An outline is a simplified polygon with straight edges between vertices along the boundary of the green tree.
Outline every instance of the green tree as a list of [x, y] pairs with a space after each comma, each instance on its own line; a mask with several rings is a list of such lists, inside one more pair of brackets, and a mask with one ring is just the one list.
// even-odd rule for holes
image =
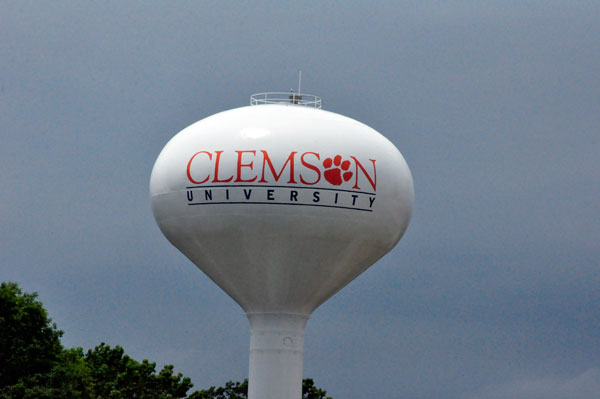
[[307, 378], [303, 379], [303, 383], [302, 390], [303, 395], [302, 398], [305, 399], [333, 399], [328, 396], [326, 398], [326, 390], [320, 389], [315, 386], [313, 379]]
[[[222, 387], [187, 393], [193, 386], [190, 379], [179, 373], [175, 374], [172, 365], [166, 365], [157, 374], [156, 364], [145, 360], [138, 362], [127, 355], [121, 346], [111, 347], [103, 343], [85, 352], [80, 348], [64, 349], [60, 341], [62, 333], [51, 321], [41, 302], [37, 300], [37, 294], [24, 293], [16, 283], [0, 283], [0, 399], [127, 399], [132, 398], [155, 399], [247, 399], [248, 382], [229, 382]], [[312, 379], [304, 379], [302, 399], [332, 399], [325, 396], [327, 391], [316, 388]]]
[[57, 329], [48, 316], [41, 302], [37, 300], [37, 294], [23, 293], [16, 283], [4, 282], [0, 284], [0, 389], [16, 383], [23, 378], [31, 377], [37, 374], [49, 372], [57, 362], [63, 350], [60, 340], [63, 332]]
[[160, 372], [156, 373], [156, 364], [146, 360], [139, 362], [125, 354], [123, 348], [117, 346], [113, 348], [103, 343], [84, 354], [82, 348], [64, 349], [60, 342], [61, 333], [51, 321], [41, 302], [37, 300], [37, 294], [24, 293], [16, 283], [0, 283], [0, 397], [4, 399], [74, 398], [81, 399], [107, 399], [130, 398], [163, 399], [185, 398], [189, 389], [193, 386], [189, 378], [174, 373], [172, 364], [164, 366]]
[[165, 399], [186, 398], [187, 392], [193, 385], [188, 377], [184, 377], [180, 374], [174, 375], [172, 365], [166, 365], [159, 373], [155, 373], [155, 363], [151, 363], [147, 360], [139, 362], [125, 354], [123, 348], [117, 346], [113, 348], [103, 343], [84, 354], [81, 348], [65, 350], [60, 355], [52, 369], [45, 373], [40, 373], [22, 378], [16, 383], [3, 389], [0, 393], [3, 399], [32, 399], [36, 398], [59, 399], [124, 399], [133, 398], [156, 399]]
[[238, 382], [228, 381], [224, 387], [211, 387], [208, 389], [194, 392], [189, 399], [246, 399], [248, 392], [248, 380], [246, 379], [242, 382]]
[[3, 388], [0, 392], [0, 396], [4, 399], [86, 399], [98, 398], [94, 393], [94, 387], [91, 380], [90, 371], [84, 359], [83, 351], [79, 348], [75, 349], [64, 350], [59, 356], [58, 360], [50, 371], [46, 373], [40, 373], [21, 378], [17, 383]]
[[103, 343], [88, 351], [85, 357], [85, 361], [89, 368], [95, 394], [103, 398], [137, 398], [160, 399], [185, 398], [188, 390], [193, 386], [189, 378], [180, 374], [174, 375], [172, 365], [167, 365], [156, 375], [155, 370], [156, 364], [145, 360], [139, 362], [126, 355], [120, 345], [113, 348]]
[[[247, 399], [248, 391], [248, 380], [246, 379], [242, 382], [236, 382], [230, 381], [226, 383], [224, 387], [211, 387], [207, 390], [197, 391], [190, 395], [188, 399]], [[315, 386], [313, 379], [308, 378], [303, 379], [302, 388], [302, 399], [333, 399], [326, 395], [326, 390], [320, 389]]]

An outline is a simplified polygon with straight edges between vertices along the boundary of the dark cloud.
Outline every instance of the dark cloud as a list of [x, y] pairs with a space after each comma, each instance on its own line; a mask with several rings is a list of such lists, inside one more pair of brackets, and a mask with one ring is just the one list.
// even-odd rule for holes
[[500, 386], [493, 387], [472, 397], [482, 399], [504, 398], [525, 399], [554, 399], [562, 398], [585, 399], [593, 398], [600, 390], [600, 371], [597, 369], [590, 369], [579, 375], [571, 378], [551, 379], [538, 379], [514, 381]]

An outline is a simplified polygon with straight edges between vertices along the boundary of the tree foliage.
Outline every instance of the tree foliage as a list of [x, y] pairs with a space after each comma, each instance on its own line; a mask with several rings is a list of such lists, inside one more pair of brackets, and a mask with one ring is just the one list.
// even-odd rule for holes
[[315, 386], [313, 379], [307, 378], [303, 380], [302, 392], [303, 394], [303, 399], [333, 399], [328, 396], [326, 398], [326, 390], [320, 389]]
[[[248, 391], [248, 381], [247, 379], [242, 382], [236, 382], [230, 381], [226, 383], [224, 387], [211, 387], [207, 390], [197, 391], [188, 398], [191, 399], [247, 399]], [[326, 395], [326, 391], [315, 386], [313, 379], [308, 378], [303, 379], [302, 388], [302, 399], [333, 399]]]
[[63, 349], [60, 340], [62, 333], [51, 321], [41, 302], [37, 300], [37, 294], [23, 293], [16, 283], [8, 282], [0, 284], [0, 388], [17, 382], [20, 378], [50, 371], [57, 360]]
[[145, 398], [160, 399], [185, 398], [188, 391], [193, 385], [188, 377], [183, 377], [181, 373], [174, 374], [172, 365], [167, 365], [157, 374], [155, 370], [157, 365], [146, 360], [139, 362], [129, 357], [119, 345], [113, 348], [103, 343], [88, 351], [83, 360], [89, 367], [91, 381], [94, 387], [95, 394], [103, 398], [119, 399], [132, 398]]
[[[222, 387], [212, 387], [206, 390], [196, 391], [188, 395], [188, 391], [193, 387], [191, 380], [180, 373], [175, 374], [172, 365], [166, 365], [157, 374], [156, 364], [145, 360], [139, 362], [128, 356], [120, 346], [111, 347], [103, 343], [85, 352], [80, 348], [64, 349], [60, 341], [63, 332], [53, 324], [41, 302], [37, 300], [37, 294], [24, 293], [16, 283], [0, 283], [0, 399], [127, 399], [132, 398], [155, 399], [247, 399], [248, 381], [238, 382], [228, 382]], [[304, 379], [303, 384], [303, 399], [332, 399], [326, 396], [326, 391], [316, 388], [312, 379]]]
[[190, 396], [190, 399], [246, 399], [248, 392], [248, 381], [247, 379], [242, 382], [237, 382], [229, 381], [222, 387], [211, 387], [208, 389], [196, 392]]

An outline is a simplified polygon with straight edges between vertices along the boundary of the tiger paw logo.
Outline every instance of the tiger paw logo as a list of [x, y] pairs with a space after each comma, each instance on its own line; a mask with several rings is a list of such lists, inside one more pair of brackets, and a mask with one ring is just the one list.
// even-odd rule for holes
[[342, 160], [342, 155], [337, 155], [333, 158], [326, 158], [323, 162], [323, 166], [325, 169], [324, 173], [324, 177], [327, 181], [333, 185], [338, 186], [352, 178], [353, 172], [347, 170], [350, 168], [351, 162], [348, 160]]

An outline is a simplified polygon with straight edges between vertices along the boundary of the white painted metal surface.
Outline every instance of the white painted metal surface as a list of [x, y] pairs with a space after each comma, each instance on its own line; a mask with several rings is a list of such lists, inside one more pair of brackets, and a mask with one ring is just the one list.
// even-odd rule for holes
[[350, 118], [315, 108], [276, 104], [237, 108], [214, 115], [189, 126], [170, 140], [157, 159], [151, 176], [150, 191], [153, 212], [159, 226], [166, 237], [243, 308], [249, 318], [251, 330], [249, 399], [299, 399], [301, 393], [303, 335], [306, 321], [317, 307], [365, 270], [394, 246], [407, 228], [413, 204], [413, 181], [407, 164], [395, 146], [375, 130]]

